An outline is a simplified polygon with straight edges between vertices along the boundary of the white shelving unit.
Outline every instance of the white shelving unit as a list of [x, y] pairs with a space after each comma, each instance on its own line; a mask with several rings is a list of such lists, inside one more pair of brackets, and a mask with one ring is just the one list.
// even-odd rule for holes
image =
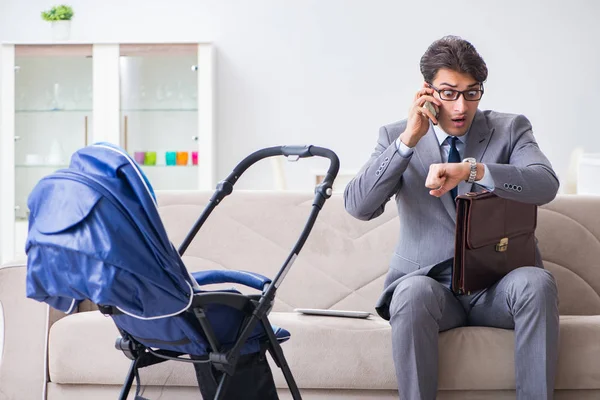
[[[156, 165], [141, 165], [157, 190], [213, 189], [215, 185], [214, 74], [215, 51], [210, 43], [80, 43], [66, 44], [44, 43], [4, 43], [0, 50], [2, 85], [1, 91], [0, 168], [2, 191], [0, 198], [0, 262], [23, 256], [28, 214], [26, 200], [31, 190], [42, 177], [68, 165], [71, 154], [78, 149], [93, 142], [106, 141], [125, 147], [132, 156], [137, 152], [156, 152]], [[165, 154], [171, 152], [188, 152], [187, 165], [167, 166]], [[192, 152], [198, 152], [198, 165], [192, 165]]]

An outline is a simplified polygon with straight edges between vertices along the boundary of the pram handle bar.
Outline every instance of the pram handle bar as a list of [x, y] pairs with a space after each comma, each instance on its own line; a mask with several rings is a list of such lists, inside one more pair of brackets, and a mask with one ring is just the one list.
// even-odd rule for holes
[[226, 180], [233, 185], [248, 167], [262, 159], [274, 156], [298, 156], [299, 158], [318, 157], [328, 158], [331, 162], [323, 184], [323, 185], [330, 189], [337, 174], [339, 169], [339, 160], [336, 154], [331, 150], [321, 147], [311, 145], [295, 146], [285, 146], [278, 146], [261, 149], [249, 155], [236, 166], [233, 171]]
[[195, 272], [191, 274], [200, 286], [209, 284], [232, 283], [238, 283], [262, 291], [267, 284], [271, 283], [271, 279], [256, 273], [247, 271], [219, 270], [208, 270]]
[[[204, 210], [178, 249], [180, 255], [183, 255], [201, 227], [217, 205], [227, 196], [233, 192], [233, 186], [244, 172], [253, 164], [265, 158], [276, 156], [297, 156], [301, 158], [313, 157], [314, 156], [327, 158], [331, 161], [324, 180], [315, 189], [315, 198], [312, 204], [320, 210], [326, 199], [330, 198], [332, 194], [332, 186], [339, 170], [339, 157], [331, 150], [326, 148], [310, 145], [304, 146], [278, 146], [261, 149], [249, 155], [238, 164], [225, 180], [218, 183], [216, 190], [211, 197], [208, 205]], [[307, 236], [316, 218], [316, 214], [311, 214], [309, 222], [309, 228], [302, 234]], [[306, 237], [301, 239], [302, 245]], [[286, 263], [290, 261], [289, 258]]]

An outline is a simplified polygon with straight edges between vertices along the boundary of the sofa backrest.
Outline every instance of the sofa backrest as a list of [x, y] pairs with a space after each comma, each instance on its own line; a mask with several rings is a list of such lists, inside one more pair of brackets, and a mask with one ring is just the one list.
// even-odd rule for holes
[[[290, 311], [298, 307], [344, 309], [373, 311], [375, 302], [381, 292], [390, 257], [398, 237], [398, 220], [395, 207], [390, 203], [383, 215], [367, 223], [353, 218], [344, 209], [342, 196], [336, 193], [325, 205], [302, 251], [278, 291], [275, 310]], [[236, 191], [216, 208], [184, 255], [184, 261], [191, 271], [226, 268], [254, 271], [273, 278], [298, 238], [307, 218], [312, 204], [313, 194], [307, 193], [256, 191]], [[537, 235], [546, 266], [555, 276], [558, 282], [561, 314], [578, 315], [600, 314], [600, 197], [569, 196], [564, 194], [539, 210]], [[158, 192], [160, 214], [171, 239], [176, 246], [181, 242], [207, 203], [213, 192]]]

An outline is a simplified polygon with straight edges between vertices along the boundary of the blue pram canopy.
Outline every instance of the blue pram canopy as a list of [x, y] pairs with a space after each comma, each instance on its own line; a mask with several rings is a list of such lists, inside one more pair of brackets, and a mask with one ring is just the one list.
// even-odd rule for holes
[[195, 282], [187, 271], [178, 253], [169, 240], [158, 213], [152, 188], [140, 168], [123, 150], [108, 144], [99, 144], [84, 148], [74, 154], [69, 168], [58, 171], [40, 181], [27, 199], [30, 211], [29, 232], [26, 244], [28, 263], [27, 296], [45, 302], [66, 313], [72, 312], [80, 301], [88, 299], [97, 304], [116, 307], [123, 312], [139, 318], [159, 318], [176, 314], [187, 309], [191, 302]]
[[[152, 187], [139, 167], [125, 151], [113, 145], [101, 143], [83, 148], [73, 155], [69, 168], [60, 170], [42, 179], [33, 190], [28, 199], [30, 214], [26, 251], [28, 258], [26, 293], [28, 297], [44, 302], [66, 313], [72, 313], [81, 301], [88, 299], [96, 304], [115, 308], [121, 312], [111, 315], [117, 326], [145, 345], [190, 354], [201, 355], [206, 353], [208, 344], [194, 314], [183, 312], [190, 308], [195, 293], [201, 292], [199, 284], [229, 279], [259, 289], [271, 280], [256, 274], [228, 271], [203, 272], [190, 275], [177, 251], [169, 240], [159, 215]], [[205, 311], [223, 345], [233, 344], [244, 316], [241, 312], [222, 305], [210, 305]], [[264, 330], [258, 325], [241, 353], [257, 352]], [[283, 340], [290, 336], [287, 331], [273, 327], [278, 339]]]

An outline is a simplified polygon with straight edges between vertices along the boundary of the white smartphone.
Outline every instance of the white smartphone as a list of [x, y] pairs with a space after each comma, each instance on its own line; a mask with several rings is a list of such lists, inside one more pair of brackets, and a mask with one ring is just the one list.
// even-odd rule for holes
[[293, 311], [300, 313], [308, 315], [331, 316], [341, 317], [358, 318], [368, 318], [371, 314], [370, 312], [358, 311], [342, 310], [320, 309], [313, 309], [297, 308]]
[[431, 102], [427, 101], [424, 102], [423, 107], [427, 109], [431, 112], [433, 116], [437, 118], [437, 114], [438, 114], [435, 107]]

